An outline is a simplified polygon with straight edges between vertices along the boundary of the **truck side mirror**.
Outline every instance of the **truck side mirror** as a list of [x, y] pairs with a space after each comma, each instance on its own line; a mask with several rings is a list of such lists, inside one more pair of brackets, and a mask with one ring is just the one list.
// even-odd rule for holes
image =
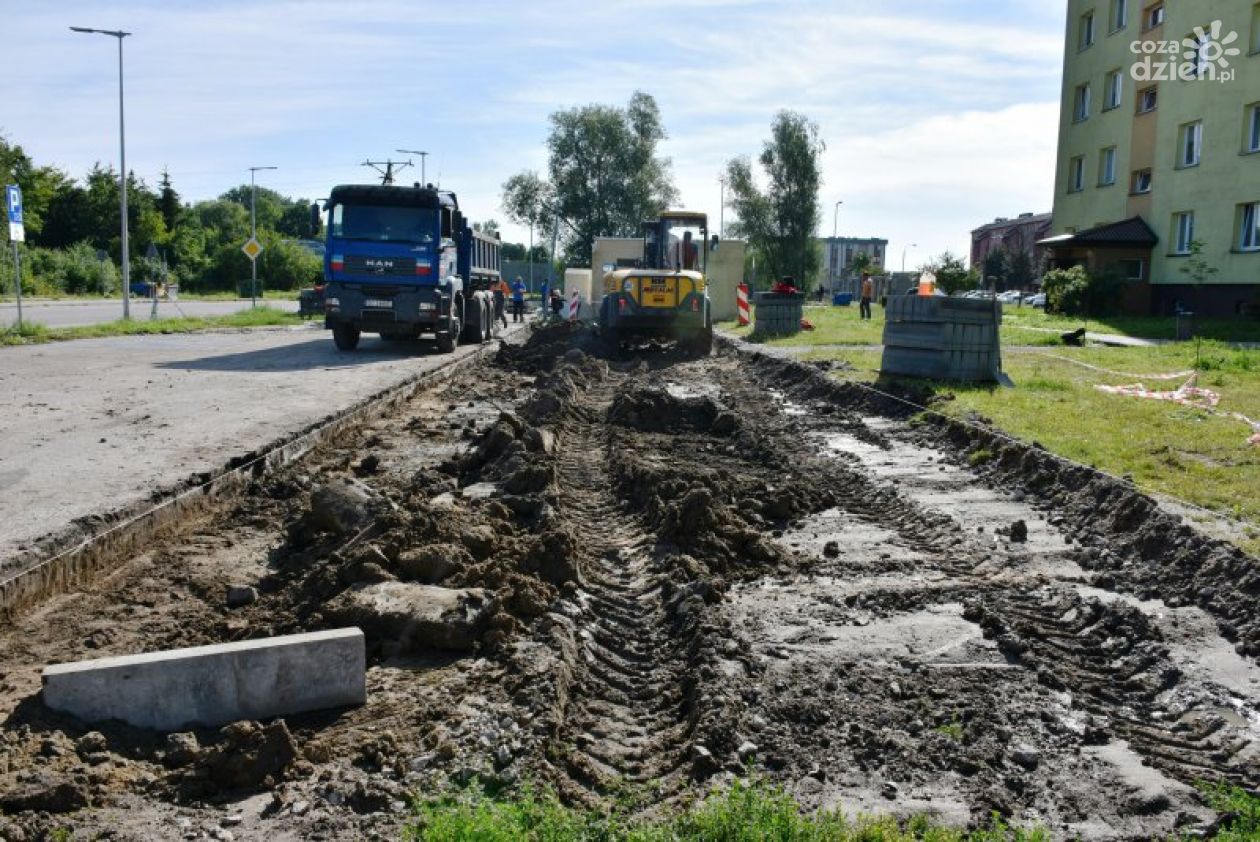
[[719, 236], [716, 234], [712, 234], [710, 242], [710, 251], [715, 252], [718, 250], [719, 240]]
[[312, 235], [318, 234], [321, 228], [322, 222], [322, 215], [320, 207], [318, 203], [312, 203], [310, 207], [310, 226]]

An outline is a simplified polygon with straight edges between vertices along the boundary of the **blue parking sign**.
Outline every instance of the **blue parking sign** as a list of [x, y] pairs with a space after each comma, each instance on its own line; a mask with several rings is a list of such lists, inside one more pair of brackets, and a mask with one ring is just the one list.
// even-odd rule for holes
[[24, 234], [23, 213], [21, 191], [19, 185], [6, 185], [6, 204], [9, 226], [9, 237], [11, 241], [18, 242], [24, 241]]

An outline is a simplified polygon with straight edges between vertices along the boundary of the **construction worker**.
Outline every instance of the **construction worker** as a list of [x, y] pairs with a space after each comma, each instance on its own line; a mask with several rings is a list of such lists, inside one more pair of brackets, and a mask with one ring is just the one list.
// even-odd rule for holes
[[512, 302], [513, 322], [518, 322], [523, 320], [524, 316], [524, 308], [526, 287], [519, 275], [511, 286]]
[[507, 327], [506, 309], [506, 303], [507, 297], [510, 293], [510, 289], [507, 283], [504, 279], [500, 278], [498, 284], [493, 287], [495, 310], [495, 319], [503, 324], [504, 329]]
[[874, 284], [869, 272], [863, 272], [861, 278], [862, 278], [860, 303], [860, 318], [864, 320], [868, 320], [872, 319], [872, 308], [871, 306], [874, 294]]

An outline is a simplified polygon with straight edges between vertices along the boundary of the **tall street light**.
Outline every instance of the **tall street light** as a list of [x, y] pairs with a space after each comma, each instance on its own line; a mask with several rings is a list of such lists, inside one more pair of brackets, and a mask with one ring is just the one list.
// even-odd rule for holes
[[118, 42], [119, 80], [120, 163], [120, 172], [121, 260], [123, 303], [123, 319], [129, 319], [130, 268], [129, 257], [127, 195], [127, 170], [125, 162], [125, 128], [123, 100], [123, 39], [132, 33], [121, 31], [114, 31], [71, 26], [70, 30], [81, 33], [109, 35], [116, 38]]
[[727, 182], [727, 177], [724, 175], [719, 177], [720, 191], [719, 231], [719, 238], [724, 239], [724, 221], [725, 199], [725, 189]]
[[[251, 176], [251, 202], [250, 206], [251, 226], [251, 240], [256, 239], [256, 219], [255, 206], [256, 202], [255, 173], [259, 171], [279, 169], [275, 166], [258, 166], [249, 168]], [[251, 306], [256, 308], [257, 284], [256, 257], [251, 257]]]
[[413, 154], [421, 156], [422, 166], [422, 172], [421, 187], [427, 187], [426, 172], [426, 158], [429, 153], [426, 151], [400, 149], [396, 149], [396, 152], [404, 154]]
[[834, 206], [833, 219], [833, 235], [831, 247], [831, 291], [835, 293], [835, 282], [838, 257], [840, 253], [840, 249], [838, 241], [838, 212], [844, 201], [837, 201]]
[[911, 248], [917, 248], [919, 244], [910, 244], [903, 248], [903, 252], [901, 270], [903, 274], [905, 272], [906, 258], [907, 251]]

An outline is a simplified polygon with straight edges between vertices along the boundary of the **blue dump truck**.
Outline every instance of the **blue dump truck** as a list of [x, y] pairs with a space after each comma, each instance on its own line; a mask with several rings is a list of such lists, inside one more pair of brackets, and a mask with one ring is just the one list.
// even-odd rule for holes
[[493, 290], [500, 280], [500, 241], [496, 235], [473, 231], [461, 213], [455, 193], [417, 184], [411, 187], [388, 185], [344, 185], [335, 187], [326, 201], [327, 233], [324, 261], [325, 327], [332, 330], [335, 344], [342, 351], [354, 351], [362, 333], [375, 333], [386, 339], [404, 339], [432, 333], [439, 351], [451, 353], [460, 342], [479, 343], [491, 340], [495, 326]]

